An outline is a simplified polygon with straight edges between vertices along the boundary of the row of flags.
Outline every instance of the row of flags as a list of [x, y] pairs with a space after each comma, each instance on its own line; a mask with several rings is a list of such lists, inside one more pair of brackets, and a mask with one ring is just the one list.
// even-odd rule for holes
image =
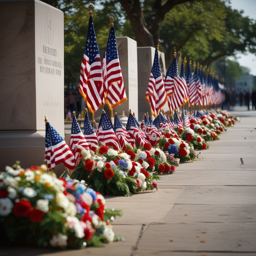
[[185, 67], [182, 61], [180, 75], [178, 72], [178, 60], [175, 52], [174, 58], [168, 70], [164, 79], [161, 72], [158, 56], [158, 50], [156, 48], [154, 60], [151, 72], [145, 97], [151, 108], [151, 115], [157, 116], [164, 104], [168, 101], [168, 105], [170, 112], [182, 106], [188, 102], [193, 106], [197, 105], [202, 106], [206, 106], [214, 104], [221, 104], [224, 100], [224, 93], [222, 93], [219, 87], [218, 79], [210, 74], [207, 75], [203, 70], [196, 67], [195, 71], [192, 75], [190, 62], [185, 73]]
[[101, 63], [98, 45], [94, 28], [93, 23], [92, 16], [90, 16], [89, 21], [88, 32], [87, 36], [86, 45], [81, 65], [80, 76], [79, 90], [81, 94], [84, 98], [91, 113], [93, 113], [103, 105], [106, 103], [111, 111], [113, 109], [127, 100], [120, 64], [118, 55], [115, 32], [113, 22], [110, 30], [109, 37], [106, 50], [104, 59]]
[[45, 148], [45, 161], [48, 168], [53, 170], [57, 164], [63, 163], [70, 170], [74, 170], [82, 158], [81, 154], [81, 150], [85, 149], [88, 150], [102, 145], [114, 148], [116, 150], [126, 150], [128, 145], [133, 148], [137, 147], [136, 143], [145, 148], [147, 143], [154, 146], [161, 136], [160, 128], [166, 128], [171, 129], [174, 134], [176, 132], [172, 129], [176, 127], [183, 128], [183, 123], [189, 128], [191, 117], [200, 117], [206, 113], [194, 112], [193, 116], [185, 115], [180, 117], [175, 110], [173, 118], [171, 116], [167, 118], [161, 113], [152, 121], [150, 117], [148, 119], [145, 115], [141, 126], [133, 114], [129, 114], [127, 125], [126, 128], [116, 114], [114, 120], [114, 126], [108, 116], [103, 111], [99, 124], [98, 129], [94, 130], [89, 119], [88, 113], [86, 113], [84, 121], [84, 133], [81, 129], [74, 113], [73, 118], [69, 147], [64, 140], [56, 130], [46, 121]]

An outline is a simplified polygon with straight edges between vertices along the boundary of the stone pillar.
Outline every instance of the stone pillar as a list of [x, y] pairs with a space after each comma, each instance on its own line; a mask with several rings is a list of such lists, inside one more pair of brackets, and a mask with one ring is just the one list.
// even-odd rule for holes
[[[148, 112], [150, 115], [151, 111], [150, 106], [148, 102], [145, 100], [145, 96], [151, 71], [154, 59], [155, 52], [155, 48], [151, 47], [139, 47], [137, 48], [138, 52], [138, 85], [139, 83], [138, 90], [139, 112], [138, 117], [139, 115], [139, 121], [141, 121], [143, 117], [144, 113]], [[161, 69], [162, 74], [165, 76], [166, 72], [165, 61], [165, 56], [163, 52], [159, 52], [159, 61]], [[166, 106], [164, 106], [165, 110]]]
[[15, 160], [20, 160], [23, 167], [27, 167], [44, 163], [44, 144], [45, 128], [44, 117], [45, 115], [53, 127], [64, 137], [64, 24], [64, 19], [63, 12], [38, 0], [18, 1], [0, 1], [0, 24], [1, 28], [0, 47], [0, 85], [0, 114], [1, 118], [0, 127], [0, 170], [3, 171], [5, 166], [13, 164]]

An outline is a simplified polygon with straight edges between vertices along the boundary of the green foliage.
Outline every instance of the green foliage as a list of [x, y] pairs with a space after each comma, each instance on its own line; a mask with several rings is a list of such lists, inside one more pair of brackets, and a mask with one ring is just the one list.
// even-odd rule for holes
[[104, 214], [104, 218], [105, 222], [113, 222], [113, 221], [117, 216], [121, 217], [122, 216], [122, 212], [121, 210], [113, 209], [105, 209]]

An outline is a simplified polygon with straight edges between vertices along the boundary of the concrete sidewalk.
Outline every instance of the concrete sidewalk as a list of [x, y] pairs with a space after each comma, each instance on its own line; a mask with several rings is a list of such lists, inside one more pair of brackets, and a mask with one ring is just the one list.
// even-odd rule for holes
[[[126, 242], [111, 243], [102, 248], [88, 248], [84, 250], [68, 251], [59, 251], [36, 249], [12, 249], [0, 250], [0, 255], [59, 255], [63, 256], [70, 255], [74, 256], [81, 255], [132, 255], [136, 256], [157, 255], [186, 255], [190, 256], [199, 255], [237, 255], [256, 255], [256, 111], [248, 112], [231, 112], [242, 117], [241, 121], [221, 135], [220, 141], [210, 142], [210, 149], [202, 152], [199, 160], [193, 163], [181, 164], [174, 175], [163, 175], [158, 183], [159, 187], [158, 191], [144, 193], [130, 197], [115, 197], [107, 198], [107, 208], [123, 209], [123, 216], [115, 220], [114, 230], [116, 234], [125, 236]], [[244, 164], [241, 164], [240, 158], [243, 159]]]

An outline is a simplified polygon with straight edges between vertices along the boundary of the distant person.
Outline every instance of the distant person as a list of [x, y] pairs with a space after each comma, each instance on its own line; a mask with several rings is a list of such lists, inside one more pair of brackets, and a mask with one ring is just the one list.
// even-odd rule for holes
[[242, 91], [242, 89], [239, 94], [240, 107], [241, 106], [243, 105], [243, 99], [244, 95]]
[[250, 95], [249, 90], [248, 90], [245, 95], [245, 101], [248, 108], [248, 112], [250, 109]]
[[252, 101], [252, 110], [255, 109], [256, 111], [256, 93], [255, 89], [252, 89], [251, 99]]
[[74, 112], [76, 108], [76, 98], [74, 94], [73, 96], [73, 93], [71, 89], [69, 90], [68, 101], [68, 109], [72, 114], [73, 110]]
[[226, 90], [225, 93], [225, 99], [227, 107], [227, 110], [231, 109], [230, 108], [230, 95], [229, 90]]

